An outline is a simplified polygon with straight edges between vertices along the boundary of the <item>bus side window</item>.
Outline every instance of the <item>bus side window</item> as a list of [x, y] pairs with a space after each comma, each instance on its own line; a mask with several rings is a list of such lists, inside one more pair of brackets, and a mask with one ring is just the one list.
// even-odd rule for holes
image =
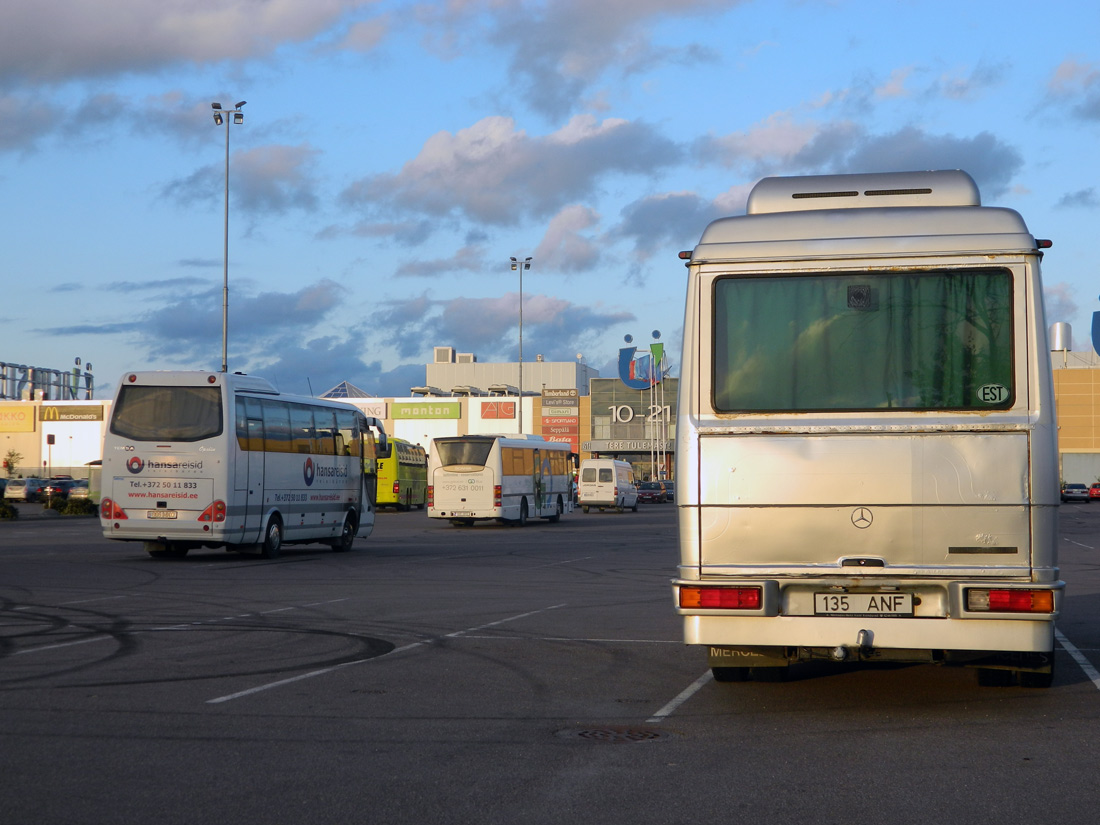
[[301, 454], [308, 454], [318, 452], [314, 444], [314, 426], [313, 411], [308, 407], [298, 404], [291, 404], [290, 409], [292, 446], [290, 451]]
[[244, 451], [250, 450], [247, 422], [246, 406], [245, 399], [241, 397], [237, 397], [235, 402], [236, 435], [239, 448]]
[[314, 410], [316, 447], [318, 454], [329, 456], [336, 454], [336, 432], [334, 411], [320, 408]]
[[292, 452], [291, 428], [287, 403], [265, 399], [262, 404], [265, 438], [264, 447], [267, 452]]
[[337, 427], [336, 434], [336, 455], [355, 456], [359, 455], [359, 445], [357, 433], [355, 412], [342, 410], [336, 410]]

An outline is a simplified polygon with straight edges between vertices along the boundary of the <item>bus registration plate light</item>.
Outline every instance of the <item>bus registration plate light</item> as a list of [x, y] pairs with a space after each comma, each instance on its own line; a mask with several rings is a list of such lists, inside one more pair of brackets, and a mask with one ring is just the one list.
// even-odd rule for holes
[[689, 608], [731, 610], [759, 610], [762, 605], [762, 588], [757, 586], [741, 587], [681, 586], [679, 593], [680, 608]]
[[972, 588], [967, 590], [967, 610], [974, 612], [1026, 613], [1054, 613], [1054, 592], [1050, 590], [1002, 589], [978, 589]]

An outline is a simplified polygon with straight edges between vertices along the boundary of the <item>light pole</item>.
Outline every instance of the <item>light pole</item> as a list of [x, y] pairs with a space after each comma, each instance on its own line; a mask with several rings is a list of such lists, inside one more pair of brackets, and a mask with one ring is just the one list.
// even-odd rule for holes
[[523, 326], [523, 270], [530, 270], [532, 257], [528, 256], [522, 262], [515, 257], [511, 257], [511, 271], [519, 271], [519, 395], [519, 409], [518, 414], [519, 433], [523, 435], [523, 340], [522, 336]]
[[228, 281], [229, 206], [229, 128], [230, 122], [238, 125], [243, 124], [243, 114], [240, 110], [247, 101], [240, 101], [231, 109], [224, 109], [219, 102], [212, 102], [214, 123], [218, 126], [225, 125], [225, 155], [224, 222], [223, 266], [222, 361], [221, 372], [227, 373]]

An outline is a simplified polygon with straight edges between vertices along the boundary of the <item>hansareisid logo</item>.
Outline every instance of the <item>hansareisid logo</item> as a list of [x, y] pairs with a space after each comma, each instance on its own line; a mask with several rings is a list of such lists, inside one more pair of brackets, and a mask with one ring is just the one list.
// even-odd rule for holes
[[134, 475], [140, 473], [145, 469], [162, 471], [167, 470], [203, 470], [203, 461], [166, 461], [150, 460], [146, 462], [138, 456], [134, 456], [126, 461], [127, 470]]
[[303, 475], [306, 486], [311, 486], [316, 477], [327, 478], [348, 478], [349, 472], [347, 466], [334, 466], [314, 465], [312, 458], [307, 458], [303, 467]]

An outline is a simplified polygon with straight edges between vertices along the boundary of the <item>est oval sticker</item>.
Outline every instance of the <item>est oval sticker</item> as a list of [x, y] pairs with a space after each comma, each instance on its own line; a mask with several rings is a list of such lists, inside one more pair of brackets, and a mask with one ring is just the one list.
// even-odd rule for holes
[[1010, 396], [1009, 388], [999, 384], [988, 384], [979, 388], [977, 392], [978, 399], [981, 403], [990, 404], [999, 404], [1008, 400]]

